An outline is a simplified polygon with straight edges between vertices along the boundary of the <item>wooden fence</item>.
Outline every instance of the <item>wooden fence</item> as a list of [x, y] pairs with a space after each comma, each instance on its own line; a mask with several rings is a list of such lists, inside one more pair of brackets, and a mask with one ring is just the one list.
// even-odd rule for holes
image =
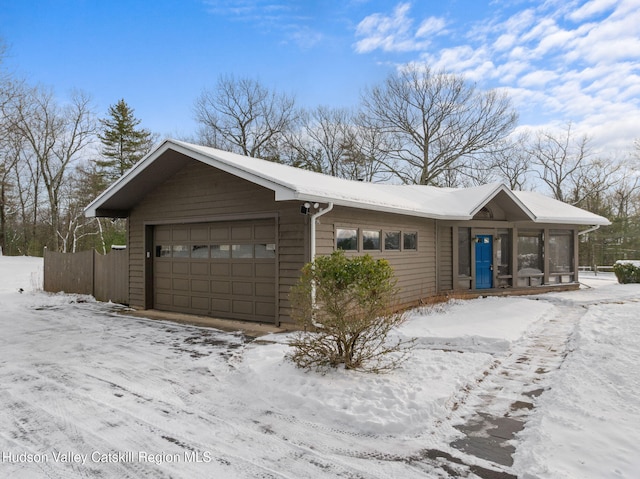
[[93, 295], [98, 301], [110, 301], [123, 304], [129, 304], [128, 250], [113, 250], [105, 256], [95, 251], [87, 251], [75, 253], [61, 253], [45, 251], [44, 260], [44, 290], [48, 292], [61, 292]]

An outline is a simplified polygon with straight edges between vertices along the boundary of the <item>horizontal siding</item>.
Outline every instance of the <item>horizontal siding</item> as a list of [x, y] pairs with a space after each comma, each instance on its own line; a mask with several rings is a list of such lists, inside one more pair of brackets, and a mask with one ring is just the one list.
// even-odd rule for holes
[[277, 276], [278, 286], [278, 311], [276, 316], [281, 320], [288, 320], [288, 297], [290, 285], [295, 282], [305, 261], [305, 248], [306, 235], [305, 216], [300, 215], [300, 202], [275, 202], [272, 191], [206, 165], [194, 160], [146, 196], [130, 213], [129, 244], [131, 258], [129, 273], [131, 306], [145, 309], [144, 259], [145, 255], [144, 238], [145, 224], [231, 219], [254, 215], [274, 215], [278, 224], [278, 259], [280, 266]]
[[336, 227], [356, 227], [362, 229], [418, 231], [418, 244], [417, 251], [363, 251], [347, 254], [352, 255], [370, 254], [374, 258], [386, 258], [394, 270], [400, 291], [399, 300], [402, 306], [409, 306], [417, 303], [422, 299], [436, 293], [436, 236], [434, 220], [362, 210], [340, 207], [335, 207], [331, 212], [322, 217], [322, 223], [317, 226], [317, 253], [323, 255], [332, 254], [335, 245], [334, 234]]
[[439, 253], [438, 257], [439, 265], [439, 291], [449, 291], [453, 290], [453, 249], [452, 226], [444, 226], [440, 225], [438, 229], [438, 239]]

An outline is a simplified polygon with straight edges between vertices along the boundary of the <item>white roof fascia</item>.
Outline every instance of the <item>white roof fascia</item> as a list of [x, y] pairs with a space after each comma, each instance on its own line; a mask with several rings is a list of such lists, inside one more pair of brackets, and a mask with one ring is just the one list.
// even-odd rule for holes
[[406, 208], [397, 207], [381, 204], [376, 204], [338, 198], [308, 194], [303, 192], [297, 192], [290, 196], [282, 196], [275, 201], [294, 200], [324, 203], [334, 203], [334, 205], [357, 208], [389, 213], [443, 220], [465, 220], [472, 219], [472, 217], [463, 215], [440, 214], [417, 210], [410, 210]]
[[478, 202], [474, 209], [470, 212], [470, 216], [473, 217], [485, 206], [501, 192], [503, 192], [509, 196], [514, 202], [531, 220], [535, 222], [537, 221], [536, 217], [530, 209], [508, 188], [503, 184], [495, 184], [495, 188], [485, 196], [482, 200]]
[[[274, 191], [276, 201], [294, 200], [326, 203], [331, 202], [335, 205], [442, 220], [469, 220], [499, 193], [504, 192], [533, 222], [555, 224], [606, 225], [611, 223], [605, 218], [532, 192], [514, 192], [502, 184], [484, 185], [467, 189], [447, 189], [427, 190], [415, 185], [387, 185], [350, 181], [281, 165], [268, 166], [261, 160], [175, 140], [165, 140], [162, 144], [137, 163], [86, 207], [85, 216], [95, 216], [98, 209], [129, 183], [145, 171], [148, 166], [170, 149], [208, 165]], [[558, 216], [546, 216], [547, 211], [560, 214]]]

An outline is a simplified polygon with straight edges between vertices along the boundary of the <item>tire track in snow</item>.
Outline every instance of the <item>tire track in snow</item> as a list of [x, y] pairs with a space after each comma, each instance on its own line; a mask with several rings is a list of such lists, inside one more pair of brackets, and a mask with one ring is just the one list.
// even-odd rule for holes
[[[309, 472], [309, 467], [300, 467], [300, 461], [315, 466], [319, 472], [318, 478], [330, 473], [337, 477], [361, 477], [362, 471], [350, 465], [341, 463], [337, 458], [327, 454], [317, 447], [318, 434], [309, 435], [307, 430], [307, 438], [313, 438], [310, 444], [300, 443], [285, 433], [276, 432], [280, 429], [275, 425], [255, 419], [262, 416], [273, 418], [278, 416], [270, 411], [259, 411], [251, 409], [241, 396], [223, 397], [224, 403], [212, 406], [211, 401], [204, 401], [198, 395], [184, 389], [178, 383], [173, 383], [176, 393], [183, 401], [187, 410], [198, 411], [198, 417], [205, 421], [228, 424], [234, 433], [234, 437], [227, 439], [227, 443], [239, 442], [251, 445], [251, 447], [242, 447], [246, 451], [257, 449], [261, 452], [255, 459], [241, 458], [261, 468], [256, 462], [273, 464], [274, 477], [292, 477], [306, 476]], [[219, 416], [220, 411], [226, 416], [230, 416], [243, 419], [233, 424]], [[230, 455], [226, 457], [232, 464], [237, 460], [237, 455]], [[252, 471], [242, 470], [242, 477], [250, 477], [244, 475]], [[287, 418], [284, 422], [293, 422], [294, 418]], [[276, 466], [280, 472], [276, 473]]]

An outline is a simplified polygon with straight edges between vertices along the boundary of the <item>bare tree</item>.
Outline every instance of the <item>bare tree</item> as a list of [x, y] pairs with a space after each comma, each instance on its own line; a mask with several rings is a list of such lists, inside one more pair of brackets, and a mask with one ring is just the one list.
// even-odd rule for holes
[[[68, 176], [68, 167], [92, 140], [96, 131], [96, 124], [90, 100], [87, 96], [79, 92], [74, 93], [69, 104], [62, 106], [57, 103], [51, 92], [40, 88], [30, 88], [15, 106], [14, 114], [15, 120], [13, 125], [24, 139], [26, 147], [34, 162], [29, 164], [32, 169], [32, 176], [36, 189], [35, 197], [38, 197], [37, 186], [41, 178], [44, 185], [48, 201], [51, 246], [58, 249], [61, 211], [61, 196], [63, 187]], [[36, 214], [39, 208], [35, 208]]]
[[277, 93], [266, 88], [256, 80], [245, 78], [237, 79], [231, 76], [221, 76], [213, 90], [204, 90], [195, 103], [195, 118], [201, 124], [200, 141], [207, 145], [249, 156], [277, 161], [279, 157], [279, 149], [283, 144], [286, 134], [292, 129], [297, 117], [294, 98], [285, 94]]
[[615, 174], [620, 167], [620, 163], [594, 156], [591, 147], [591, 140], [586, 134], [576, 138], [572, 128], [572, 124], [568, 123], [561, 131], [555, 132], [547, 130], [539, 130], [530, 145], [528, 151], [539, 177], [548, 188], [555, 199], [575, 205], [583, 205], [587, 198], [601, 195], [611, 186], [615, 183]]
[[6, 250], [7, 243], [6, 241], [8, 229], [8, 219], [12, 212], [11, 202], [10, 198], [12, 191], [15, 187], [14, 175], [16, 166], [21, 156], [22, 146], [22, 138], [11, 134], [11, 130], [3, 132], [0, 136], [0, 253]]
[[289, 135], [289, 145], [295, 153], [294, 160], [289, 162], [296, 166], [338, 177], [344, 177], [343, 161], [352, 127], [352, 115], [347, 109], [319, 106], [313, 110], [300, 112], [300, 129]]
[[524, 132], [513, 138], [509, 138], [503, 142], [503, 146], [495, 149], [493, 153], [493, 160], [492, 169], [497, 174], [498, 178], [504, 182], [513, 190], [525, 190], [527, 185], [528, 178], [531, 172], [531, 158], [528, 150], [529, 136], [529, 132]]
[[508, 135], [516, 124], [517, 116], [507, 95], [496, 90], [479, 91], [462, 76], [439, 71], [434, 73], [430, 68], [412, 64], [396, 75], [390, 75], [382, 86], [377, 86], [367, 91], [362, 98], [363, 113], [369, 118], [370, 126], [382, 130], [389, 138], [387, 169], [405, 183], [439, 184], [446, 172], [460, 167], [463, 159], [489, 151], [495, 144]]
[[585, 135], [575, 139], [572, 129], [572, 124], [568, 123], [565, 127], [563, 132], [555, 132], [548, 130], [539, 130], [529, 148], [529, 152], [534, 162], [539, 168], [537, 172], [539, 177], [546, 185], [555, 199], [562, 201], [568, 201], [570, 191], [575, 190], [577, 179], [580, 175], [580, 171], [585, 167], [591, 154], [590, 139]]
[[359, 114], [347, 135], [342, 166], [345, 178], [354, 179], [371, 182], [386, 181], [391, 178], [385, 165], [388, 160], [388, 148], [386, 135], [378, 129], [368, 126], [368, 122]]

